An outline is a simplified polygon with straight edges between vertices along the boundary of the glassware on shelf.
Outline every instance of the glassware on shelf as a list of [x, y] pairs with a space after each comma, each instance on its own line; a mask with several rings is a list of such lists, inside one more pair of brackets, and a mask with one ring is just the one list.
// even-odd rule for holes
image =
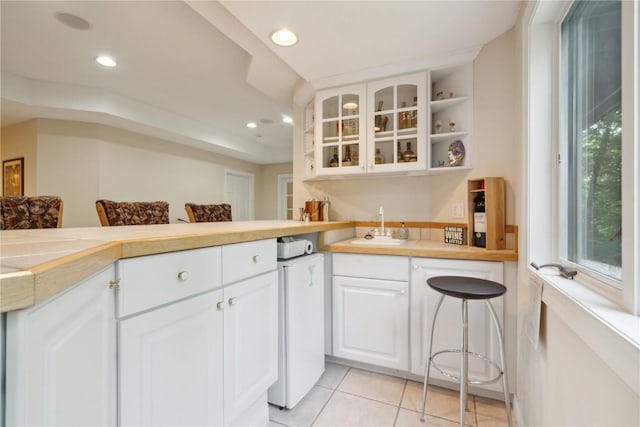
[[440, 133], [441, 129], [442, 129], [442, 125], [441, 121], [437, 120], [434, 124], [434, 133], [436, 134]]
[[381, 153], [380, 148], [378, 148], [376, 149], [375, 160], [375, 164], [381, 164], [385, 163], [385, 158]]
[[339, 165], [338, 150], [336, 146], [333, 150], [333, 155], [329, 163], [329, 167], [338, 167]]
[[345, 147], [345, 151], [342, 163], [342, 166], [351, 166], [352, 164], [352, 159], [349, 145], [346, 145]]
[[[398, 114], [398, 128], [401, 129], [406, 129], [411, 127], [411, 115], [409, 111], [403, 111]], [[401, 104], [401, 108], [406, 108], [406, 102], [403, 101]]]
[[397, 162], [399, 163], [403, 163], [405, 162], [401, 148], [401, 144], [398, 140], [397, 147]]
[[449, 119], [448, 124], [450, 133], [451, 132], [455, 132], [455, 128], [456, 124], [455, 120], [451, 119]]

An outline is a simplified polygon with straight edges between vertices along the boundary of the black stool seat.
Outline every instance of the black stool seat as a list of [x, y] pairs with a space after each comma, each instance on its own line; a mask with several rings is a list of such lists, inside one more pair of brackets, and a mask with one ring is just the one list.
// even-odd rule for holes
[[427, 284], [433, 289], [445, 295], [457, 298], [474, 300], [489, 299], [501, 296], [506, 293], [507, 288], [503, 285], [489, 280], [471, 277], [455, 276], [435, 276], [427, 279]]

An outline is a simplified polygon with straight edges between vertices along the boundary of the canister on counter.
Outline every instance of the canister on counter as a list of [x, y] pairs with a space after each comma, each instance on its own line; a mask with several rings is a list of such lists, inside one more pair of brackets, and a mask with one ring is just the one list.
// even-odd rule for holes
[[305, 201], [305, 210], [309, 215], [311, 221], [322, 221], [323, 219], [321, 202], [315, 200]]

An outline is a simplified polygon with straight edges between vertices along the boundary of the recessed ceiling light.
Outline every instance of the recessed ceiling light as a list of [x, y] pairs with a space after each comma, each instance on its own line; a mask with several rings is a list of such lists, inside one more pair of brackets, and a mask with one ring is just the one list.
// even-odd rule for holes
[[289, 116], [285, 115], [283, 115], [282, 122], [285, 123], [289, 124], [293, 123], [293, 119]]
[[256, 128], [257, 126], [255, 122], [249, 122], [245, 125], [249, 128]]
[[281, 28], [270, 33], [270, 38], [272, 42], [279, 46], [287, 47], [296, 44], [298, 40], [298, 36], [294, 32], [290, 30], [285, 28]]
[[117, 64], [115, 60], [111, 57], [107, 55], [101, 55], [96, 58], [96, 62], [106, 67], [115, 67]]
[[357, 109], [358, 108], [358, 104], [355, 102], [345, 102], [347, 103], [343, 104], [343, 108], [349, 110]]

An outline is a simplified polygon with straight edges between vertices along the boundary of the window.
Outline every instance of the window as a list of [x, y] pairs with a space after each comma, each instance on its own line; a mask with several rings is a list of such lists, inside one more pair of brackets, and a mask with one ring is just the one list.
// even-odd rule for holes
[[561, 178], [564, 183], [561, 198], [561, 223], [567, 225], [562, 228], [561, 256], [589, 271], [604, 275], [619, 284], [622, 279], [622, 120], [623, 115], [621, 97], [621, 1], [575, 1], [561, 24], [561, 66], [560, 141], [563, 148], [561, 158]]

